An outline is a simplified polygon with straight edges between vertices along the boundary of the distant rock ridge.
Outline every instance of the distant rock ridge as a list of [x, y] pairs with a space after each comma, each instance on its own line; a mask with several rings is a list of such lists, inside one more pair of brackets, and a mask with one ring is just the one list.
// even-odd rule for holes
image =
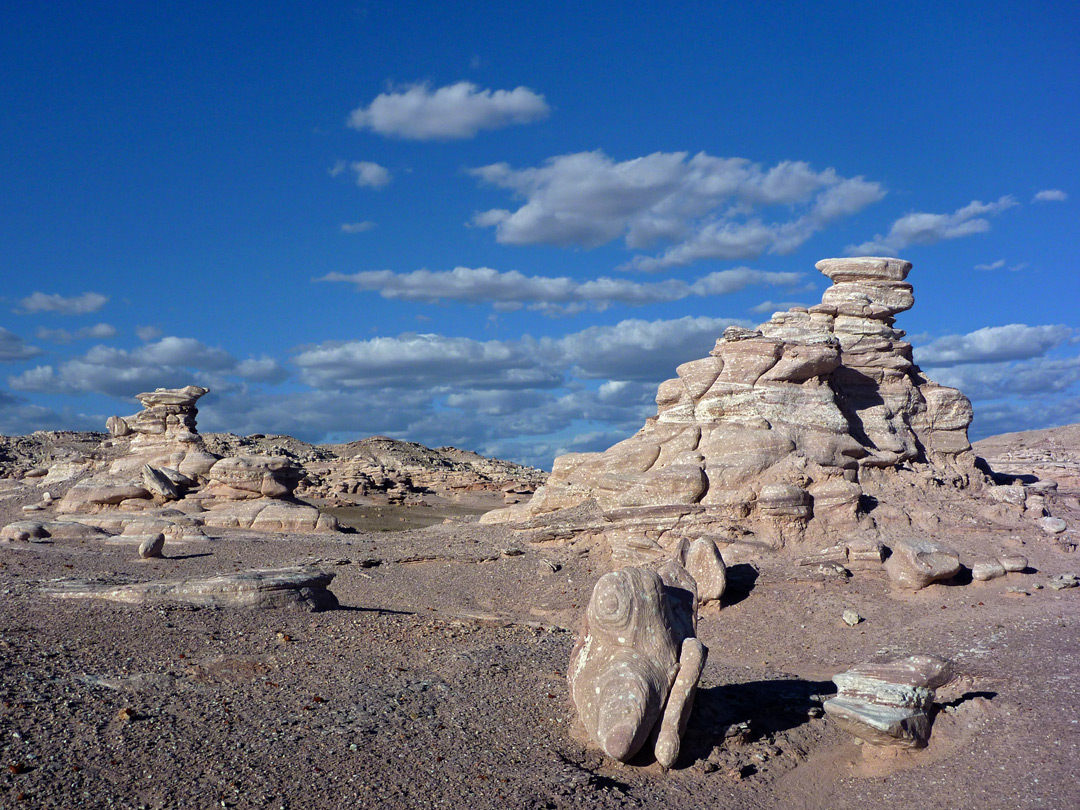
[[970, 401], [959, 391], [930, 381], [912, 361], [912, 346], [894, 325], [897, 314], [913, 307], [912, 287], [906, 280], [912, 265], [900, 259], [866, 257], [822, 260], [815, 266], [834, 282], [817, 305], [777, 313], [756, 329], [728, 328], [707, 357], [678, 366], [677, 376], [659, 385], [656, 412], [636, 434], [601, 453], [569, 454], [557, 458], [547, 484], [527, 503], [483, 515], [483, 523], [508, 522], [524, 529], [558, 523], [563, 511], [593, 502], [601, 513], [561, 529], [602, 532], [623, 564], [668, 554], [681, 539], [703, 537], [777, 550], [844, 536], [874, 536], [881, 521], [897, 516], [894, 508], [875, 509], [891, 501], [907, 507], [919, 489], [979, 492], [989, 481], [977, 464], [966, 434], [973, 415]]

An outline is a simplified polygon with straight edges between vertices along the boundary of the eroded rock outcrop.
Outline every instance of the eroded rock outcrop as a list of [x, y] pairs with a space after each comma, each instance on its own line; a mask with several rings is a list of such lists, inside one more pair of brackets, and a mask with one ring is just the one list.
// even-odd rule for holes
[[741, 543], [772, 551], [842, 536], [876, 535], [876, 519], [889, 516], [888, 509], [872, 516], [868, 507], [889, 499], [894, 478], [919, 478], [913, 485], [980, 489], [984, 481], [966, 437], [973, 410], [964, 394], [928, 380], [913, 363], [911, 346], [894, 326], [895, 316], [913, 305], [909, 262], [886, 258], [823, 259], [816, 267], [833, 281], [819, 305], [778, 313], [755, 330], [730, 327], [707, 357], [678, 366], [676, 377], [661, 384], [656, 397], [658, 411], [638, 433], [604, 452], [559, 456], [547, 483], [528, 503], [485, 515], [483, 521], [535, 526], [549, 516], [594, 500], [604, 520], [583, 529], [604, 534], [618, 563], [627, 564], [658, 550], [671, 552], [680, 540], [713, 537], [724, 547]]
[[643, 568], [626, 568], [603, 575], [594, 587], [581, 634], [571, 657], [568, 675], [571, 694], [587, 733], [607, 755], [624, 762], [633, 757], [655, 733], [655, 757], [663, 768], [670, 768], [677, 758], [681, 739], [689, 717], [697, 684], [708, 651], [696, 637], [696, 582], [682, 566], [671, 560], [657, 572]]
[[336, 531], [337, 520], [292, 496], [305, 473], [289, 459], [248, 454], [225, 458], [209, 452], [196, 427], [197, 402], [209, 389], [191, 385], [177, 389], [161, 389], [137, 395], [144, 409], [131, 417], [111, 417], [106, 423], [112, 437], [111, 458], [69, 489], [57, 505], [58, 513], [70, 516], [112, 514], [122, 516], [117, 530], [125, 534], [139, 512], [157, 515], [164, 509], [184, 516], [184, 521], [164, 521], [187, 528], [204, 526], [290, 532]]

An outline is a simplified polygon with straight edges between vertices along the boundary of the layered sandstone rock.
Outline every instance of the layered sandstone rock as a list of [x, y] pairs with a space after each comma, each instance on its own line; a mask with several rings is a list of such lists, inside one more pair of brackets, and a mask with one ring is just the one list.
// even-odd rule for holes
[[678, 366], [676, 377], [661, 384], [656, 397], [658, 411], [638, 433], [604, 452], [559, 456], [547, 483], [529, 503], [485, 515], [484, 522], [536, 523], [548, 515], [595, 500], [604, 521], [588, 529], [604, 532], [619, 563], [633, 562], [644, 547], [671, 551], [681, 539], [712, 536], [723, 542], [739, 541], [774, 550], [832, 536], [873, 533], [876, 523], [866, 507], [887, 490], [893, 474], [925, 474], [936, 484], [963, 488], [983, 485], [965, 433], [973, 412], [964, 394], [929, 381], [912, 362], [912, 348], [894, 324], [896, 315], [913, 305], [909, 262], [885, 258], [823, 259], [816, 267], [834, 282], [819, 305], [778, 313], [755, 330], [730, 327], [707, 357]]
[[287, 458], [245, 454], [226, 458], [210, 452], [196, 428], [197, 402], [209, 389], [191, 385], [177, 389], [161, 389], [137, 395], [144, 409], [131, 417], [112, 417], [106, 422], [111, 436], [110, 461], [98, 464], [91, 474], [71, 487], [57, 505], [57, 512], [67, 515], [115, 515], [117, 524], [110, 529], [125, 534], [145, 521], [136, 520], [136, 514], [154, 517], [164, 509], [184, 520], [160, 517], [175, 535], [193, 534], [200, 526], [295, 532], [338, 530], [336, 519], [292, 496], [305, 473]]
[[930, 736], [935, 690], [952, 680], [951, 663], [935, 656], [918, 655], [885, 664], [862, 664], [832, 678], [839, 690], [837, 696], [825, 701], [823, 707], [828, 716], [849, 733], [874, 745], [907, 748], [924, 748]]

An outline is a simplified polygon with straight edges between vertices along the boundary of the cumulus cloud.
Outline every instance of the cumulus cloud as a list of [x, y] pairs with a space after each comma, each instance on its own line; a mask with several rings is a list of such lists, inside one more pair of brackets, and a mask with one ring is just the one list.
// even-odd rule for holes
[[358, 130], [369, 129], [383, 135], [418, 140], [442, 140], [472, 138], [481, 130], [502, 128], [509, 125], [530, 123], [547, 117], [550, 110], [543, 96], [523, 86], [510, 90], [482, 89], [470, 82], [462, 81], [455, 84], [433, 89], [428, 83], [419, 83], [379, 95], [366, 107], [360, 107], [350, 114], [347, 125]]
[[982, 328], [966, 334], [945, 336], [915, 350], [915, 361], [922, 366], [935, 367], [988, 363], [1017, 360], [1042, 356], [1049, 350], [1062, 344], [1072, 336], [1074, 330], [1064, 325], [1029, 326], [1022, 324], [1011, 324], [1003, 326]]
[[159, 387], [179, 387], [195, 381], [219, 380], [221, 375], [245, 376], [253, 380], [280, 378], [281, 374], [262, 359], [239, 362], [223, 349], [208, 346], [193, 338], [165, 337], [132, 350], [99, 345], [90, 348], [85, 355], [67, 360], [57, 365], [50, 364], [35, 367], [7, 379], [11, 388], [18, 391], [57, 394], [99, 393], [120, 398], [128, 398], [140, 392]]
[[43, 353], [40, 348], [26, 344], [23, 338], [0, 326], [0, 362], [15, 362], [30, 359]]
[[554, 387], [562, 381], [561, 376], [543, 367], [535, 356], [534, 341], [478, 341], [470, 338], [408, 333], [397, 337], [377, 337], [372, 339], [325, 343], [302, 350], [292, 360], [301, 370], [301, 380], [315, 388], [398, 388], [433, 387], [445, 389], [451, 386], [474, 388]]
[[572, 365], [576, 374], [582, 378], [627, 381], [648, 381], [658, 383], [671, 374], [680, 363], [706, 356], [727, 327], [732, 325], [749, 326], [745, 320], [687, 316], [680, 319], [649, 321], [635, 319], [625, 320], [611, 326], [594, 326], [559, 339], [556, 344], [567, 362]]
[[420, 270], [404, 273], [389, 271], [365, 271], [353, 274], [331, 273], [316, 280], [350, 283], [359, 291], [373, 291], [385, 298], [429, 303], [439, 301], [491, 302], [503, 309], [525, 306], [548, 315], [566, 314], [585, 308], [602, 311], [615, 304], [634, 306], [681, 300], [685, 298], [724, 295], [755, 285], [791, 286], [799, 283], [803, 274], [767, 272], [745, 267], [711, 273], [690, 283], [675, 279], [653, 283], [643, 283], [603, 277], [583, 282], [567, 277], [527, 276], [517, 271], [502, 272], [489, 268], [458, 267], [451, 271]]
[[392, 176], [388, 169], [374, 162], [362, 161], [351, 162], [349, 167], [355, 176], [356, 184], [361, 187], [382, 188], [391, 182]]
[[[714, 157], [705, 153], [657, 153], [617, 163], [600, 150], [552, 157], [539, 167], [516, 169], [502, 162], [470, 170], [480, 181], [508, 190], [525, 202], [515, 210], [497, 208], [477, 213], [472, 220], [474, 226], [495, 228], [497, 241], [508, 245], [547, 244], [592, 248], [622, 238], [628, 248], [641, 251], [660, 243], [673, 243], [660, 257], [638, 257], [631, 265], [637, 269], [656, 270], [706, 259], [752, 258], [766, 251], [789, 253], [835, 219], [852, 214], [885, 196], [882, 186], [861, 177], [843, 178], [831, 168], [816, 172], [806, 162], [784, 161], [768, 169], [747, 159]], [[783, 222], [766, 222], [757, 210], [783, 206]], [[792, 218], [792, 206], [801, 212]]]
[[371, 221], [357, 221], [359, 222], [347, 223], [343, 223], [341, 226], [341, 232], [349, 234], [356, 234], [370, 231], [376, 227], [376, 223]]
[[93, 326], [81, 328], [73, 332], [63, 329], [56, 329], [40, 328], [36, 331], [36, 335], [39, 339], [62, 344], [70, 343], [78, 340], [91, 339], [107, 339], [117, 336], [117, 331], [115, 327], [106, 323], [100, 323]]
[[765, 314], [770, 315], [776, 312], [785, 312], [796, 307], [806, 307], [807, 305], [801, 302], [776, 302], [768, 300], [750, 308], [750, 311], [757, 314]]
[[878, 255], [895, 256], [901, 250], [910, 245], [929, 245], [945, 240], [959, 238], [989, 231], [991, 222], [985, 217], [996, 215], [1019, 204], [1012, 195], [1004, 195], [996, 201], [988, 203], [974, 201], [950, 214], [938, 214], [918, 212], [908, 214], [895, 221], [886, 235], [877, 234], [873, 239], [858, 245], [850, 245], [845, 250], [850, 255]]
[[1036, 193], [1033, 198], [1033, 202], [1066, 201], [1068, 196], [1065, 191], [1057, 189], [1046, 189]]
[[21, 314], [30, 314], [42, 312], [51, 312], [63, 315], [78, 315], [92, 313], [100, 310], [110, 300], [107, 296], [94, 292], [87, 292], [77, 296], [67, 297], [57, 294], [47, 294], [36, 291], [29, 296], [20, 300], [19, 306], [15, 311]]
[[31, 403], [23, 397], [0, 391], [0, 435], [11, 436], [25, 435], [37, 430], [102, 430], [105, 420], [105, 416], [89, 415], [70, 409], [56, 410]]

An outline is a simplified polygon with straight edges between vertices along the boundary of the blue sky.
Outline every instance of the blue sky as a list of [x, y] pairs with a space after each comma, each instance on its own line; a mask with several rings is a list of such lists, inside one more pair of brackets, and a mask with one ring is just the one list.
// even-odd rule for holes
[[761, 3], [178, 3], [14, 2], [0, 9], [0, 269], [0, 433], [102, 428], [107, 415], [134, 412], [139, 391], [198, 382], [213, 390], [200, 403], [200, 429], [288, 434], [314, 441], [340, 441], [378, 433], [547, 465], [558, 452], [602, 449], [634, 431], [654, 409], [655, 388], [682, 361], [704, 356], [727, 325], [761, 323], [775, 308], [816, 303], [827, 284], [814, 261], [839, 255], [898, 255], [914, 263], [915, 308], [898, 319], [930, 377], [962, 388], [975, 402], [974, 436], [1080, 421], [1080, 286], [1076, 256], [1080, 186], [1080, 6], [1070, 2], [790, 4], [765, 11]]

